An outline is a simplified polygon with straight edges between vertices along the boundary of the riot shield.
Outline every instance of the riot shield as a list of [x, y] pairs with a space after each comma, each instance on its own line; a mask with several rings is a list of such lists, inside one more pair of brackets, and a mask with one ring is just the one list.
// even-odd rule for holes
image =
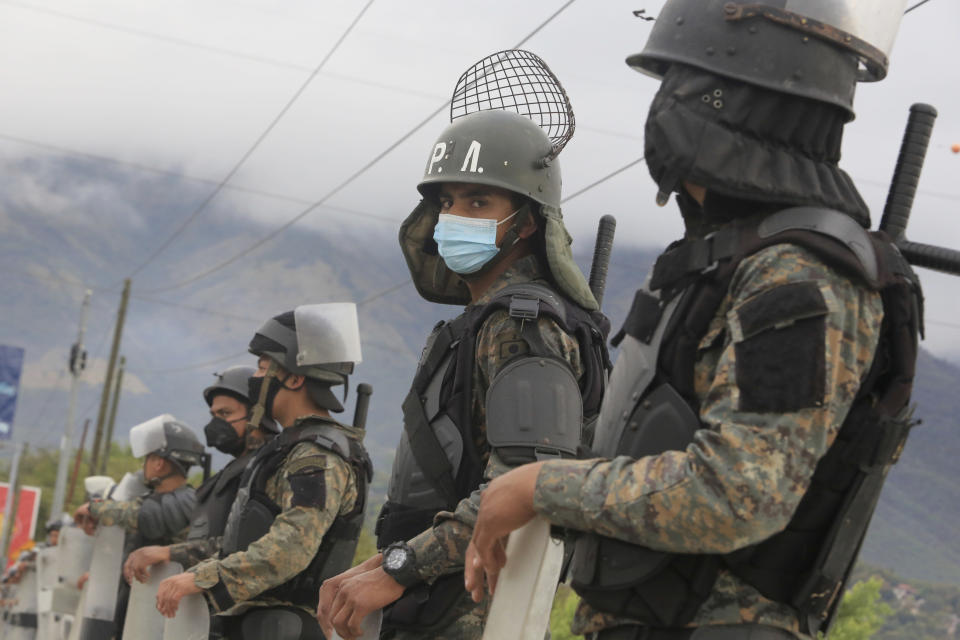
[[[162, 640], [207, 640], [209, 632], [210, 618], [207, 602], [202, 594], [191, 594], [181, 599], [177, 612], [174, 618], [165, 619], [162, 628]], [[184, 571], [179, 563], [170, 562], [166, 566], [175, 568], [175, 574]]]
[[526, 638], [543, 638], [548, 626], [552, 604], [562, 568], [564, 544], [550, 537], [550, 524], [544, 517], [537, 517], [510, 535], [506, 549], [507, 561], [500, 575], [483, 634], [483, 640], [522, 640]]
[[5, 636], [5, 640], [35, 640], [37, 635], [37, 602], [38, 586], [37, 573], [35, 567], [27, 567], [22, 576], [16, 594], [17, 601], [11, 610], [10, 616], [8, 620], [9, 630]]
[[114, 617], [122, 566], [125, 531], [117, 526], [102, 526], [98, 529], [95, 539], [89, 578], [85, 587], [85, 599], [80, 623], [79, 640], [109, 640], [115, 633]]
[[122, 640], [162, 640], [164, 632], [165, 618], [157, 611], [156, 604], [157, 593], [160, 582], [165, 579], [182, 572], [182, 567], [177, 563], [166, 563], [150, 566], [149, 571], [149, 577], [146, 583], [142, 583], [136, 580], [132, 583], [122, 636]]
[[55, 547], [49, 547], [38, 550], [36, 560], [38, 584], [37, 606], [38, 622], [38, 640], [61, 640], [58, 631], [63, 614], [72, 613], [77, 603], [77, 597], [71, 598], [69, 593], [64, 594], [59, 588], [59, 574], [58, 565], [59, 549]]

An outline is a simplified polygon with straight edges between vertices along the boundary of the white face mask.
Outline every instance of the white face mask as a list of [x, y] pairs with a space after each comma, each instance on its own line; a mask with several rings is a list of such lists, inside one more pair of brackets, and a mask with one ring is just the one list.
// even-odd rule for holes
[[499, 252], [496, 242], [497, 227], [517, 215], [519, 209], [500, 222], [493, 219], [463, 217], [450, 214], [440, 214], [434, 232], [433, 238], [437, 243], [439, 253], [448, 267], [457, 274], [471, 274], [479, 270]]

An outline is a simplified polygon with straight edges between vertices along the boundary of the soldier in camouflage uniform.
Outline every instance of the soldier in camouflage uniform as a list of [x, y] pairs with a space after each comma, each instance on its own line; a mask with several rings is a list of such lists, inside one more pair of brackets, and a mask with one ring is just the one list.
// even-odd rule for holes
[[[491, 483], [484, 496], [467, 559], [466, 585], [478, 600], [497, 583], [505, 536], [538, 513], [556, 524], [588, 533], [577, 542], [571, 582], [583, 599], [572, 623], [573, 632], [601, 640], [811, 639], [828, 627], [887, 469], [899, 453], [911, 422], [905, 417], [916, 351], [916, 279], [887, 238], [868, 235], [869, 213], [849, 177], [837, 167], [843, 123], [849, 120], [858, 59], [844, 43], [795, 32], [812, 21], [769, 4], [749, 16], [723, 0], [670, 0], [658, 18], [645, 51], [627, 60], [632, 66], [664, 77], [646, 124], [646, 160], [664, 201], [675, 190], [687, 234], [660, 256], [615, 342], [622, 347], [601, 412], [594, 447], [605, 459], [537, 463], [517, 469]], [[810, 61], [829, 71], [806, 74], [795, 70]], [[770, 68], [758, 69], [752, 47], [760, 47]]]
[[[429, 337], [409, 396], [403, 405], [404, 431], [394, 462], [387, 499], [377, 524], [379, 554], [322, 587], [318, 617], [328, 634], [332, 627], [345, 638], [359, 635], [363, 618], [370, 612], [386, 606], [381, 637], [399, 639], [429, 638], [466, 640], [480, 637], [489, 606], [487, 599], [473, 604], [461, 588], [464, 554], [471, 532], [484, 482], [524, 462], [542, 457], [576, 456], [584, 421], [595, 417], [605, 380], [604, 317], [569, 252], [570, 239], [560, 217], [560, 170], [548, 135], [527, 116], [505, 111], [481, 111], [455, 120], [439, 137], [418, 188], [424, 199], [401, 227], [401, 246], [420, 294], [432, 302], [469, 304], [458, 318], [438, 325]], [[522, 402], [532, 407], [533, 424], [518, 425]], [[488, 430], [489, 413], [505, 414], [496, 433]], [[556, 387], [547, 388], [542, 365], [548, 361]], [[573, 408], [561, 407], [553, 393], [558, 387]], [[512, 393], [525, 388], [529, 393], [521, 402]], [[471, 167], [470, 153], [480, 154]]]
[[[321, 580], [350, 566], [362, 522], [366, 490], [371, 470], [362, 442], [363, 432], [333, 419], [329, 413], [344, 410], [330, 386], [344, 384], [359, 356], [355, 306], [346, 304], [352, 312], [352, 343], [347, 344], [324, 322], [323, 309], [339, 305], [312, 305], [271, 318], [255, 335], [248, 350], [259, 357], [257, 372], [249, 380], [249, 398], [257, 400], [251, 421], [276, 420], [284, 429], [259, 449], [245, 471], [227, 521], [219, 556], [203, 561], [182, 574], [163, 580], [158, 591], [158, 610], [166, 616], [173, 616], [183, 595], [203, 592], [211, 608], [223, 618], [224, 636], [235, 640], [250, 639], [293, 640], [323, 638], [312, 614]], [[319, 342], [300, 337], [312, 327], [322, 327], [326, 332]]]
[[[124, 541], [124, 557], [146, 545], [168, 545], [185, 540], [196, 502], [195, 489], [187, 483], [187, 476], [191, 465], [201, 464], [204, 457], [204, 447], [189, 427], [167, 413], [135, 427], [131, 431], [131, 447], [136, 457], [144, 457], [143, 480], [150, 491], [145, 495], [127, 501], [105, 500], [94, 500], [79, 507], [75, 514], [75, 521], [92, 521], [101, 526], [119, 526], [127, 532]], [[118, 629], [122, 630], [129, 596], [129, 585], [121, 579], [115, 617]], [[91, 532], [88, 522], [85, 531]]]
[[251, 406], [248, 396], [248, 379], [256, 372], [253, 367], [236, 366], [216, 375], [217, 382], [203, 390], [203, 396], [209, 408], [212, 419], [204, 428], [207, 444], [233, 457], [223, 469], [203, 483], [197, 491], [197, 507], [192, 518], [186, 540], [167, 546], [153, 545], [140, 548], [131, 553], [124, 564], [124, 575], [129, 583], [135, 578], [145, 583], [148, 578], [148, 567], [160, 563], [174, 561], [186, 569], [218, 554], [227, 515], [237, 493], [241, 474], [254, 453], [272, 433], [268, 428], [248, 428]]

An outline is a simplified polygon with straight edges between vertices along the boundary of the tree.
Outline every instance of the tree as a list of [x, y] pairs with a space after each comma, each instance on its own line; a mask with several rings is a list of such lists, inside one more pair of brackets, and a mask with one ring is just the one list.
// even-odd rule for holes
[[882, 578], [874, 576], [867, 580], [859, 582], [846, 592], [839, 606], [837, 618], [828, 635], [828, 640], [867, 640], [882, 627], [887, 618], [893, 613], [893, 609], [885, 603], [880, 600], [880, 589], [883, 584]]
[[550, 634], [551, 640], [572, 640], [583, 637], [572, 634], [570, 624], [580, 600], [573, 591], [565, 585], [562, 584], [558, 587], [550, 617]]

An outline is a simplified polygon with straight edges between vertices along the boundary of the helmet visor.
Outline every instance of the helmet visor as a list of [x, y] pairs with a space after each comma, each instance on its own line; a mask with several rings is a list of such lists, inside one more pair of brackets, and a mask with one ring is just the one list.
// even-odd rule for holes
[[338, 363], [360, 363], [362, 358], [356, 307], [355, 303], [329, 303], [327, 304], [303, 305], [295, 309], [295, 319], [298, 349], [296, 361], [299, 367]]
[[129, 435], [132, 453], [135, 458], [142, 458], [152, 452], [163, 449], [166, 445], [166, 438], [163, 424], [174, 419], [170, 414], [163, 414], [142, 423], [132, 428]]

